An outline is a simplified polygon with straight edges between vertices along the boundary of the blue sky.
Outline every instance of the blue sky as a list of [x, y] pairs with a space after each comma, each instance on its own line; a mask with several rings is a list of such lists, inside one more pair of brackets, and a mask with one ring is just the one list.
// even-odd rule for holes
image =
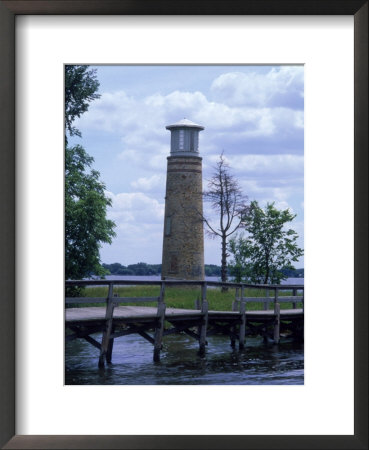
[[[299, 245], [303, 248], [304, 190], [304, 75], [303, 66], [212, 66], [207, 65], [173, 66], [148, 65], [118, 66], [96, 66], [101, 98], [92, 102], [89, 109], [74, 125], [82, 131], [82, 139], [76, 137], [70, 143], [80, 143], [95, 160], [93, 167], [99, 171], [113, 204], [107, 215], [117, 223], [117, 236], [111, 245], [104, 245], [101, 250], [102, 263], [118, 262], [125, 265], [141, 261], [153, 264], [161, 262], [164, 204], [167, 156], [170, 150], [170, 133], [164, 126], [186, 118], [206, 127], [200, 134], [199, 150], [203, 160], [203, 188], [212, 174], [214, 166], [222, 150], [249, 201], [256, 200], [262, 205], [274, 201], [278, 208], [290, 208], [297, 216], [290, 226], [299, 233]], [[205, 264], [220, 264], [220, 241], [205, 237]], [[303, 268], [303, 257], [295, 266]], [[207, 214], [213, 214], [208, 206], [204, 204]]]

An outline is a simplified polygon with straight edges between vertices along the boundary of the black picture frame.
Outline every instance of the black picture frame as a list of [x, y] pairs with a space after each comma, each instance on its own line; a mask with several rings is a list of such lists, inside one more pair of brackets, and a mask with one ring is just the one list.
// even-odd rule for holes
[[[74, 449], [219, 449], [368, 449], [368, 240], [368, 1], [361, 0], [188, 0], [181, 2], [166, 0], [56, 0], [26, 1], [18, 0], [0, 1], [0, 250], [0, 291], [2, 295], [0, 306], [0, 444], [7, 449], [49, 449], [53, 448]], [[15, 436], [15, 296], [16, 290], [15, 267], [15, 156], [15, 16], [21, 14], [101, 14], [141, 14], [156, 15], [160, 14], [263, 15], [353, 15], [355, 48], [354, 125], [354, 192], [354, 230], [355, 234], [354, 249], [354, 317], [355, 321], [354, 348], [354, 435], [322, 436], [303, 435], [263, 436], [242, 435], [222, 436], [213, 435], [207, 436], [134, 436], [130, 435], [114, 436], [99, 435], [95, 436]], [[342, 215], [346, 211], [343, 204]]]

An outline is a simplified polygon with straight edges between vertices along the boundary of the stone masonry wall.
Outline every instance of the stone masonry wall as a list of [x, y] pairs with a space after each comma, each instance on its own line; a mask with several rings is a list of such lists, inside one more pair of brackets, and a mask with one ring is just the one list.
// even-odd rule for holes
[[204, 280], [204, 247], [203, 224], [201, 217], [203, 212], [202, 201], [202, 157], [181, 157], [173, 156], [168, 158], [163, 241], [162, 274], [162, 279]]

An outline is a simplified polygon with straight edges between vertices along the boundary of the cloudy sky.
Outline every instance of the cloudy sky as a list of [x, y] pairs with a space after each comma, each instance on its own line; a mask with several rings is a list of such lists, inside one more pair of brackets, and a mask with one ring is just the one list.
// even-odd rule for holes
[[[199, 150], [203, 160], [203, 179], [204, 189], [222, 150], [249, 201], [256, 200], [262, 205], [273, 201], [278, 208], [290, 208], [297, 216], [291, 225], [299, 234], [299, 245], [303, 248], [304, 190], [304, 76], [303, 66], [96, 66], [101, 98], [91, 103], [90, 108], [74, 125], [82, 131], [82, 139], [75, 137], [71, 143], [80, 143], [95, 160], [94, 166], [99, 172], [113, 203], [108, 216], [117, 223], [117, 236], [111, 245], [104, 245], [101, 250], [101, 262], [110, 263], [117, 262], [126, 265], [141, 261], [153, 264], [161, 262], [166, 166], [170, 148], [170, 132], [164, 127], [185, 118], [206, 127], [200, 134]], [[220, 241], [205, 237], [205, 264], [220, 264]], [[302, 258], [295, 267], [304, 267]]]

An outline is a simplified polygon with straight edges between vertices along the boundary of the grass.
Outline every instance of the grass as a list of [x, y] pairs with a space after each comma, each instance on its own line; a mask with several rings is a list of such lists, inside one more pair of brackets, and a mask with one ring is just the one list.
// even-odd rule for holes
[[[194, 309], [195, 300], [201, 298], [201, 292], [200, 287], [186, 287], [174, 286], [172, 287], [166, 287], [164, 300], [167, 307], [190, 309]], [[210, 310], [229, 311], [232, 309], [232, 303], [235, 298], [235, 289], [229, 289], [223, 293], [220, 288], [207, 288], [207, 298]], [[121, 297], [155, 297], [159, 296], [160, 286], [154, 286], [144, 285], [142, 286], [123, 286], [114, 288], [114, 295]], [[87, 287], [81, 295], [89, 297], [107, 297], [108, 289], [105, 285], [100, 287]], [[265, 290], [247, 288], [245, 291], [245, 297], [266, 297]], [[251, 302], [247, 304], [247, 310], [263, 310], [263, 302]], [[69, 307], [106, 306], [103, 304], [88, 304], [70, 304]], [[280, 305], [281, 309], [292, 309], [292, 302], [282, 302]], [[156, 306], [156, 303], [151, 302], [145, 303], [135, 303], [133, 302], [129, 305], [152, 306]], [[292, 296], [292, 291], [283, 291], [278, 294], [281, 296], [286, 295]], [[273, 302], [270, 302], [268, 307], [273, 309]], [[302, 304], [298, 303], [296, 308], [302, 308]]]

